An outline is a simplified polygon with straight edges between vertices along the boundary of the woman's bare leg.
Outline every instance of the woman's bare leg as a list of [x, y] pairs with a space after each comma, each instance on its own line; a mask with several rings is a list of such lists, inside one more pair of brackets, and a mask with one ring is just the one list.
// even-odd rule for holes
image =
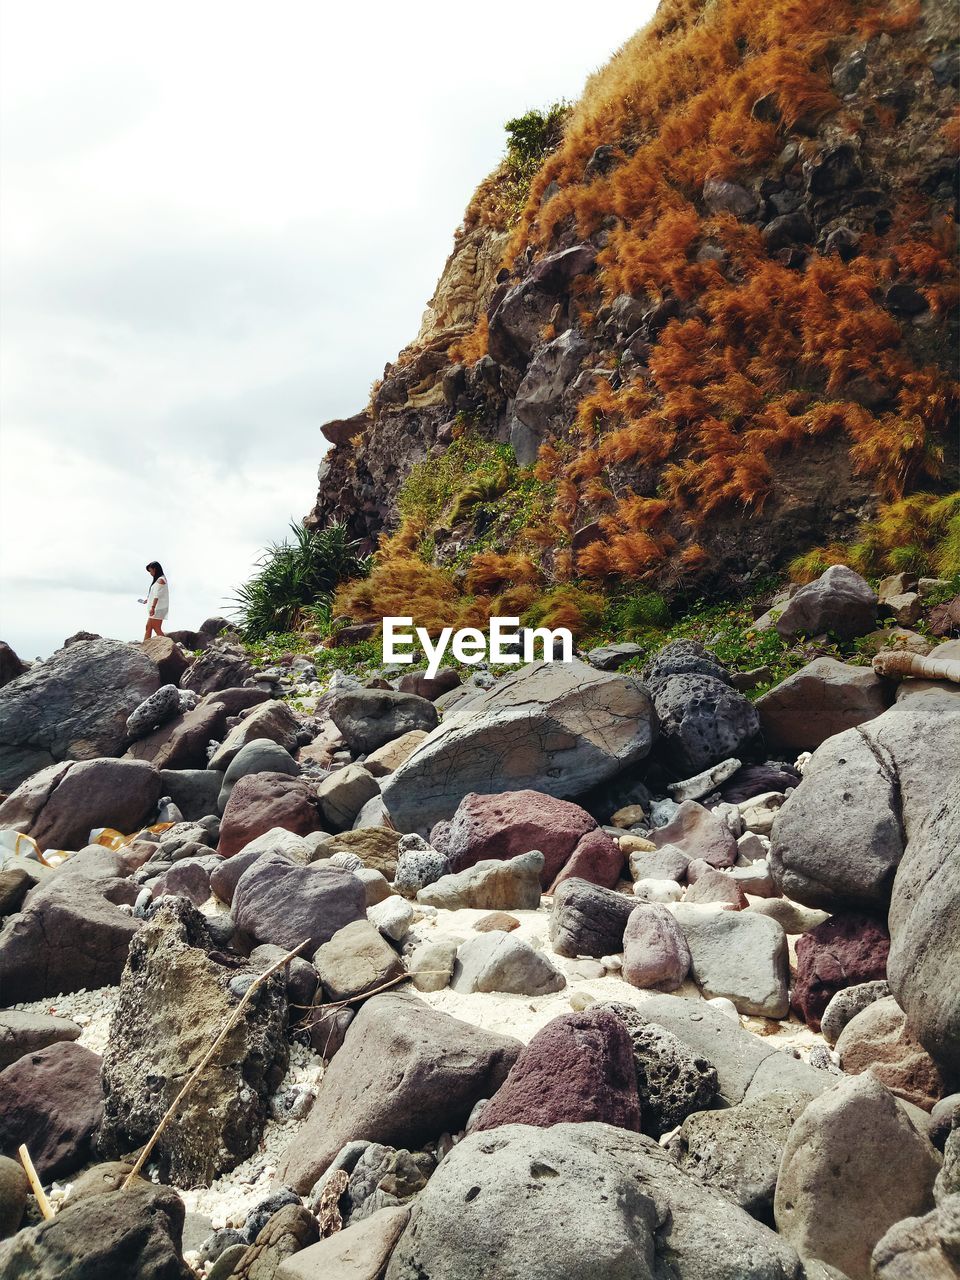
[[154, 635], [158, 636], [162, 635], [162, 620], [152, 617], [148, 617], [144, 637], [144, 643]]

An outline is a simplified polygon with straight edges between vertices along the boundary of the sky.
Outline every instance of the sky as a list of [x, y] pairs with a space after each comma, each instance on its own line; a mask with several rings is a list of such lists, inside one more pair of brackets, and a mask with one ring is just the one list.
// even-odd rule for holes
[[23, 657], [46, 656], [79, 629], [132, 640], [142, 635], [147, 560], [161, 560], [171, 583], [169, 629], [193, 627], [228, 608], [233, 589], [250, 575], [261, 549], [312, 508], [325, 421], [361, 410], [374, 380], [416, 332], [469, 196], [504, 152], [503, 122], [527, 109], [577, 97], [585, 79], [652, 15], [653, 0], [609, 0], [589, 13], [566, 0], [492, 0], [470, 7], [430, 1], [334, 5], [318, 0], [168, 0], [163, 6], [120, 0], [2, 0], [0, 26], [0, 635]]

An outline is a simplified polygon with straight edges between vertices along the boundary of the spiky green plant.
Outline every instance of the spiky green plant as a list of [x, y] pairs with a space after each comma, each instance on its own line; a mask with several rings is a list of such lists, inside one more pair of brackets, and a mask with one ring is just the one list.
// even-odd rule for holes
[[237, 616], [244, 639], [250, 642], [261, 641], [270, 635], [296, 631], [306, 622], [318, 620], [327, 615], [327, 606], [337, 585], [346, 579], [364, 576], [369, 571], [369, 557], [358, 555], [358, 542], [349, 538], [345, 524], [334, 523], [321, 530], [311, 530], [300, 524], [290, 523], [293, 541], [286, 539], [269, 545], [257, 563], [257, 572], [235, 592], [233, 609]]

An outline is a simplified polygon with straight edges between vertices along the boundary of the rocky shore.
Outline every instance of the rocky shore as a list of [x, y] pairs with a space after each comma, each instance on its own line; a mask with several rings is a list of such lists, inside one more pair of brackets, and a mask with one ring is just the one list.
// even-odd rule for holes
[[[220, 619], [196, 631], [137, 645], [79, 636], [44, 662], [6, 672], [0, 704], [0, 1272], [4, 1277], [256, 1280], [636, 1280], [937, 1280], [960, 1273], [960, 641], [940, 644], [926, 680], [820, 658], [752, 702], [748, 678], [691, 641], [674, 641], [632, 670], [633, 646], [612, 643], [565, 663], [531, 663], [499, 676], [485, 669], [321, 676], [305, 656], [261, 669]], [[853, 571], [835, 567], [782, 602], [771, 624], [803, 634], [862, 633], [877, 625], [877, 596]], [[31, 1187], [18, 1152], [25, 1147], [39, 1180]]]

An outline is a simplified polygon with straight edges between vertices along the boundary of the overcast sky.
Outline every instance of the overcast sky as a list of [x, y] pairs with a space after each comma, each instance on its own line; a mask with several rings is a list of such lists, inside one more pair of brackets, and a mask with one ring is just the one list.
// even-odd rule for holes
[[2, 417], [0, 421], [0, 634], [24, 657], [47, 654], [77, 629], [132, 639], [142, 634], [147, 559], [161, 559], [171, 581], [171, 627], [193, 627], [225, 606], [263, 547], [312, 506], [324, 421], [362, 409], [374, 378], [416, 332], [470, 193], [503, 151], [505, 119], [578, 92], [585, 78], [651, 15], [653, 0], [610, 0], [592, 9], [555, 0], [493, 0], [467, 7], [431, 0], [334, 6], [319, 0], [197, 0], [151, 5], [142, 0], [3, 0], [1, 42]]

